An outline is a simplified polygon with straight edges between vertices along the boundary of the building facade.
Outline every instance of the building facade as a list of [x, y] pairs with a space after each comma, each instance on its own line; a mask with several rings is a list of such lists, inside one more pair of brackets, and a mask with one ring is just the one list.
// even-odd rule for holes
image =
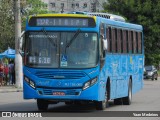
[[64, 12], [75, 11], [90, 12], [99, 12], [103, 10], [103, 6], [104, 2], [107, 2], [107, 0], [41, 0], [44, 2], [48, 4], [48, 10], [51, 11], [55, 12], [59, 12], [63, 13]]

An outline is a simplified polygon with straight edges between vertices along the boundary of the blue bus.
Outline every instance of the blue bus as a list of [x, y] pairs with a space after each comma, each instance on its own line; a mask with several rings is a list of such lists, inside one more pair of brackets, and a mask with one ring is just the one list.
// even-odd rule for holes
[[24, 65], [23, 70], [24, 74], [23, 87], [24, 91], [23, 92], [24, 99], [37, 99], [37, 106], [39, 110], [47, 110], [49, 104], [55, 104], [59, 102], [65, 102], [65, 104], [75, 104], [85, 102], [87, 103], [94, 102], [97, 110], [105, 110], [109, 100], [114, 100], [114, 104], [120, 104], [131, 105], [132, 95], [142, 89], [143, 85], [144, 52], [143, 41], [143, 29], [141, 25], [127, 23], [123, 17], [105, 13], [83, 13], [73, 12], [75, 13], [55, 14], [45, 14], [30, 16], [26, 23], [24, 49], [24, 54], [23, 59]]

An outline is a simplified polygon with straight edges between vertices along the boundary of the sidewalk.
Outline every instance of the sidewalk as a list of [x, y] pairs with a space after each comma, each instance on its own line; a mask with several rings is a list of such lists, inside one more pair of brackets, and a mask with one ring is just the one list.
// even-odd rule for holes
[[0, 93], [14, 92], [22, 92], [24, 90], [21, 88], [17, 88], [13, 85], [8, 85], [6, 86], [0, 86]]

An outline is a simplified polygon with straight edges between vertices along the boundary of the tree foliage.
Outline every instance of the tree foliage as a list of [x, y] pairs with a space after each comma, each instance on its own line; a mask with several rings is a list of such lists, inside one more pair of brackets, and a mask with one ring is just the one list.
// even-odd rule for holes
[[13, 1], [9, 0], [0, 0], [0, 17], [1, 15], [0, 20], [0, 52], [2, 52], [8, 48], [9, 47], [15, 48], [14, 47], [14, 22], [13, 7]]
[[142, 25], [144, 30], [144, 38], [145, 56], [145, 64], [153, 64], [157, 66], [160, 64], [160, 19], [160, 1], [158, 0], [118, 0], [108, 0], [108, 1], [104, 6], [105, 12], [113, 13], [116, 14], [124, 16], [129, 22]]
[[31, 15], [41, 14], [48, 13], [47, 6], [47, 4], [46, 4], [40, 0], [24, 0], [27, 2], [22, 2], [21, 5], [22, 19], [22, 30], [24, 30], [25, 26], [25, 22], [28, 16]]
[[[0, 53], [7, 49], [8, 47], [15, 48], [15, 39], [14, 24], [15, 26], [14, 15], [15, 10], [14, 7], [14, 0], [0, 0], [0, 32]], [[47, 5], [40, 0], [20, 0], [21, 2], [21, 8], [20, 8], [22, 15], [21, 13], [22, 23], [22, 30], [24, 30], [26, 18], [30, 15], [37, 14], [41, 14], [49, 12], [47, 10]]]

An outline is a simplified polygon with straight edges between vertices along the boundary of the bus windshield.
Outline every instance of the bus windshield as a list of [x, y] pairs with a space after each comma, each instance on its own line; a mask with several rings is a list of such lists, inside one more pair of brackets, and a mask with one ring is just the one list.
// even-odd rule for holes
[[41, 68], [89, 68], [94, 67], [97, 65], [98, 61], [98, 42], [97, 33], [89, 32], [83, 32], [79, 31], [75, 38], [74, 36], [76, 32], [46, 32], [40, 31], [42, 32], [28, 32], [26, 35], [25, 61], [25, 65], [30, 67]]

